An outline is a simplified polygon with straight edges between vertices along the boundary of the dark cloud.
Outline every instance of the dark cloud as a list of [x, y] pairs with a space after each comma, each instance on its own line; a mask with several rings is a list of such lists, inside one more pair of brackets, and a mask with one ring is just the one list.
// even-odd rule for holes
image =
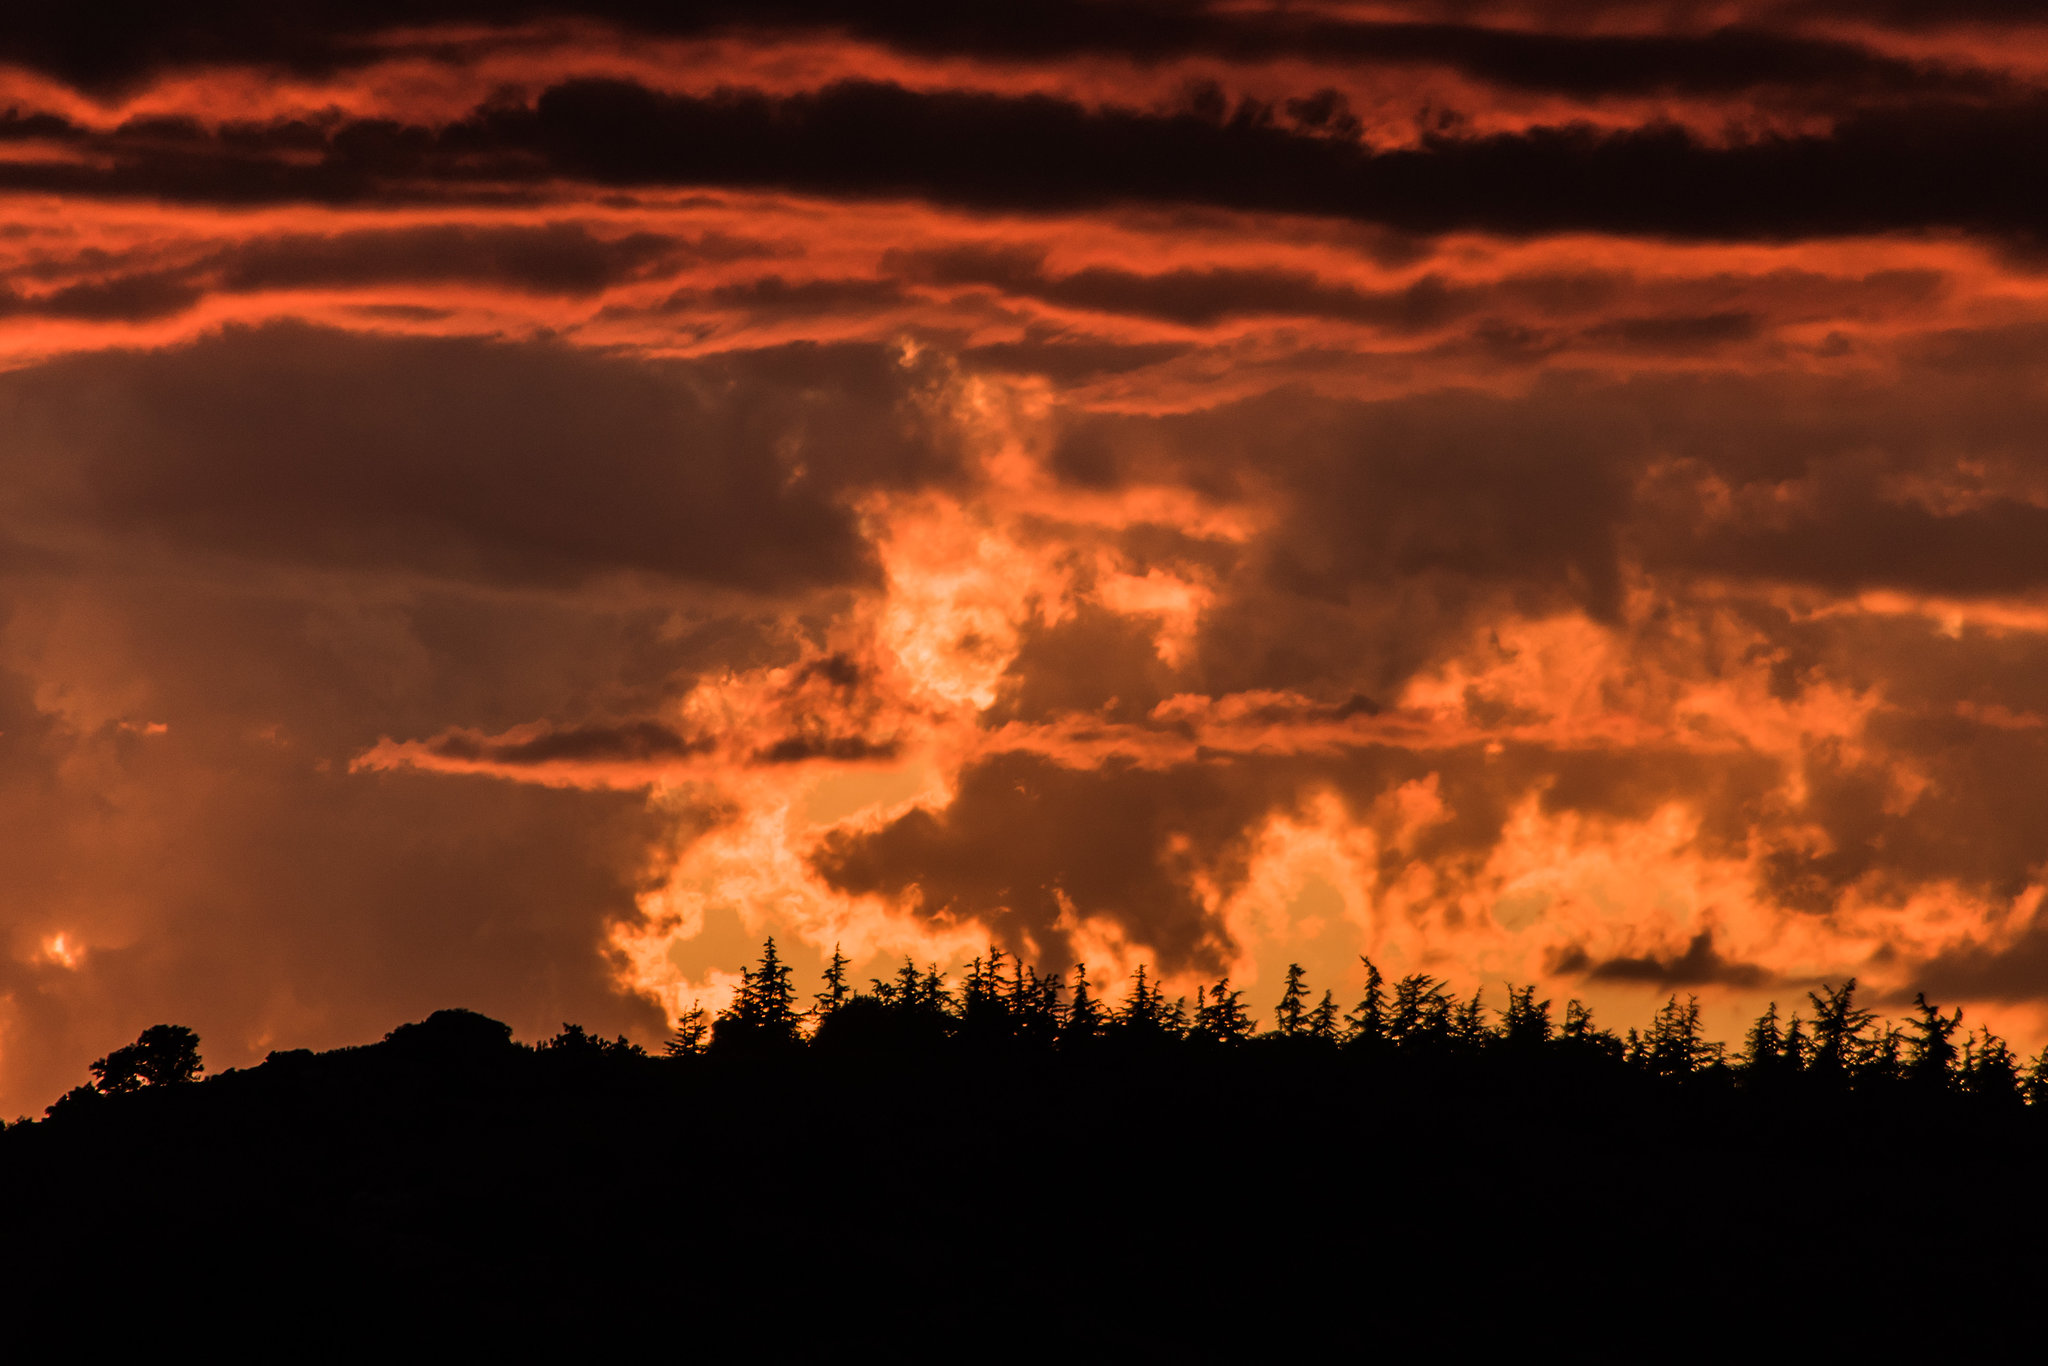
[[1996, 945], [1972, 944], [1953, 949], [1905, 969], [1908, 986], [1885, 997], [1891, 1005], [1907, 1005], [1918, 991], [1934, 1002], [1977, 1001], [2024, 1003], [2048, 1001], [2048, 925], [2038, 913], [2011, 941]]
[[1214, 268], [1147, 274], [1096, 266], [1057, 276], [1044, 271], [1042, 254], [1021, 250], [962, 247], [918, 252], [892, 252], [885, 258], [884, 267], [921, 283], [952, 286], [987, 285], [1013, 296], [1032, 298], [1067, 308], [1148, 317], [1199, 328], [1235, 316], [1286, 315], [1339, 319], [1407, 331], [1437, 326], [1474, 305], [1458, 297], [1440, 280], [1431, 276], [1394, 291], [1363, 291], [1321, 280], [1308, 272]]
[[863, 580], [871, 569], [843, 499], [851, 489], [944, 473], [948, 458], [908, 397], [916, 379], [879, 350], [796, 348], [699, 364], [633, 361], [550, 344], [364, 337], [282, 326], [224, 333], [169, 351], [82, 356], [5, 377], [0, 394], [15, 434], [57, 491], [49, 513], [119, 534], [160, 537], [239, 556], [331, 566], [389, 566], [468, 578], [561, 583], [618, 570], [776, 591]]
[[[601, 237], [582, 224], [559, 223], [535, 227], [481, 227], [446, 225], [322, 234], [295, 234], [251, 240], [194, 269], [225, 291], [353, 287], [387, 284], [495, 284], [538, 294], [580, 296], [705, 260], [730, 260], [747, 245], [719, 237], [707, 245], [644, 231]], [[765, 246], [747, 254], [768, 254]]]
[[1754, 339], [1760, 329], [1760, 320], [1755, 314], [1737, 311], [1691, 316], [1621, 318], [1598, 324], [1581, 334], [1591, 340], [1615, 342], [1633, 351], [1683, 353], [1705, 350]]
[[[0, 316], [31, 316], [99, 322], [143, 322], [190, 310], [210, 294], [269, 290], [374, 288], [379, 286], [494, 285], [538, 295], [587, 296], [638, 279], [669, 274], [693, 264], [772, 254], [771, 248], [709, 233], [698, 242], [642, 232], [604, 238], [580, 224], [564, 223], [533, 227], [480, 227], [453, 225], [255, 238], [181, 267], [101, 274], [38, 294], [0, 291]], [[51, 263], [36, 263], [35, 271], [51, 271]]]
[[0, 289], [0, 318], [23, 316], [95, 322], [141, 322], [180, 313], [200, 302], [205, 290], [186, 272], [170, 271], [117, 275], [101, 280], [84, 281], [32, 297]]
[[1773, 88], [1800, 90], [1838, 100], [1855, 96], [1994, 92], [1999, 79], [1966, 66], [1889, 56], [1857, 43], [1755, 27], [1732, 26], [1692, 32], [1587, 33], [1440, 23], [1316, 24], [1307, 35], [1324, 48], [1372, 63], [1442, 65], [1497, 85], [1590, 98], [1627, 94], [1676, 93], [1716, 95]]
[[1298, 134], [1268, 122], [1110, 109], [1092, 112], [1056, 99], [945, 92], [915, 94], [895, 86], [850, 82], [784, 99], [734, 92], [707, 98], [664, 96], [626, 82], [590, 80], [556, 86], [526, 111], [484, 114], [474, 126], [487, 141], [530, 149], [557, 168], [604, 183], [778, 185], [826, 194], [907, 195], [990, 209], [1061, 210], [1135, 201], [1200, 202], [1235, 208], [1353, 217], [1418, 232], [1470, 228], [1517, 233], [1588, 230], [1694, 237], [1773, 237], [1949, 226], [2031, 235], [2042, 218], [2043, 191], [2010, 172], [2040, 140], [2048, 118], [2038, 98], [2000, 105], [1939, 104], [1850, 116], [1826, 135], [1774, 136], [1717, 147], [1673, 126], [1609, 132], [1581, 125], [1469, 138], [1439, 137], [1416, 149], [1385, 152]]
[[77, 138], [80, 160], [14, 162], [0, 168], [0, 187], [84, 195], [134, 195], [219, 203], [532, 196], [561, 177], [613, 186], [723, 185], [870, 198], [914, 197], [981, 210], [1072, 211], [1128, 203], [1179, 203], [1346, 218], [1421, 234], [1471, 228], [1513, 234], [1586, 231], [1713, 239], [1758, 239], [1956, 227], [2026, 242], [2038, 236], [2048, 191], [2012, 168], [2026, 165], [2048, 129], [2048, 100], [2024, 94], [1997, 101], [1931, 101], [1844, 114], [1829, 131], [1714, 141], [1668, 124], [1612, 131], [1580, 123], [1484, 136], [1435, 135], [1416, 147], [1382, 151], [1255, 117], [1090, 108], [1050, 96], [914, 90], [858, 80], [782, 97], [734, 89], [703, 96], [668, 95], [620, 80], [581, 79], [547, 89], [531, 106], [492, 104], [445, 128], [363, 119], [320, 128], [297, 122], [203, 130], [136, 126]]
[[1360, 404], [1285, 392], [1184, 416], [1092, 418], [1071, 424], [1054, 456], [1055, 467], [1093, 487], [1162, 479], [1273, 507], [1276, 517], [1268, 532], [1207, 565], [1223, 589], [1201, 620], [1190, 677], [1199, 692], [1283, 687], [1332, 697], [1387, 695], [1478, 614], [1512, 602], [1532, 611], [1576, 606], [1609, 618], [1618, 608], [1621, 541], [1642, 449], [1639, 416], [1621, 405], [1562, 394], [1514, 399], [1459, 391]]
[[797, 670], [792, 684], [799, 689], [813, 680], [820, 680], [836, 689], [852, 689], [862, 682], [868, 673], [861, 662], [845, 652], [833, 652], [808, 661]]
[[962, 348], [959, 354], [963, 364], [974, 370], [1041, 375], [1058, 382], [1076, 384], [1129, 373], [1185, 355], [1193, 348], [1184, 342], [1132, 343], [1039, 333], [1018, 341], [987, 343]]
[[1174, 672], [1159, 659], [1151, 623], [1087, 603], [1054, 626], [1036, 620], [1024, 626], [1016, 653], [1006, 671], [997, 701], [985, 719], [992, 725], [1013, 721], [1040, 723], [1077, 712], [1116, 721], [1139, 721], [1174, 691]]
[[1582, 97], [1673, 92], [1713, 95], [1772, 87], [1823, 92], [1835, 98], [1984, 90], [1995, 80], [1967, 67], [1888, 55], [1845, 39], [1738, 26], [1693, 31], [1593, 33], [1431, 20], [1430, 6], [1417, 6], [1419, 21], [1356, 21], [1282, 8], [1257, 11], [1187, 0], [1066, 0], [959, 7], [928, 0], [765, 0], [653, 4], [645, 0], [556, 0], [510, 5], [458, 0], [399, 5], [387, 0], [331, 0], [281, 13], [251, 0], [224, 0], [192, 14], [151, 10], [110, 25], [60, 9], [43, 10], [10, 27], [0, 55], [89, 87], [117, 87], [154, 71], [220, 63], [257, 63], [317, 71], [364, 64], [409, 46], [386, 32], [438, 24], [464, 26], [471, 36], [415, 38], [412, 50], [453, 57], [491, 45], [490, 28], [562, 18], [598, 20], [647, 34], [692, 37], [739, 30], [759, 36], [837, 33], [913, 52], [1013, 61], [1101, 54], [1154, 62], [1190, 56], [1246, 61], [1307, 57], [1362, 67], [1419, 65], [1452, 69], [1484, 82]]
[[[2048, 814], [2038, 796], [2044, 764], [2048, 764], [2048, 731], [2035, 724], [2015, 728], [1976, 722], [1956, 713], [1953, 693], [1925, 710], [1888, 709], [1873, 718], [1867, 730], [1885, 756], [1901, 756], [1925, 785], [1902, 801], [1893, 764], [1875, 758], [1856, 761], [1832, 747], [1821, 747], [1807, 759], [1808, 804], [1829, 834], [1829, 847], [1821, 852], [1783, 851], [1767, 863], [1768, 886], [1785, 904], [1808, 910], [1831, 910], [1847, 887], [1859, 883], [1885, 900], [1904, 900], [1915, 887], [1940, 883], [1962, 888], [1990, 902], [2010, 902], [2038, 880], [2048, 839]], [[1945, 647], [1963, 659], [1986, 657], [1997, 648], [1980, 643]], [[1919, 648], [1938, 653], [1944, 644], [1930, 639]], [[1865, 639], [1861, 647], [1876, 658], [1876, 641]]]
[[[2026, 595], [2048, 583], [2048, 522], [2032, 493], [2032, 432], [2048, 419], [2032, 370], [2039, 343], [2000, 332], [1971, 343], [1957, 337], [1885, 376], [1680, 374], [1603, 380], [1589, 373], [1542, 375], [1516, 395], [1455, 390], [1352, 402], [1287, 391], [1175, 416], [1073, 415], [1061, 433], [1050, 464], [1067, 481], [1090, 490], [1163, 482], [1271, 509], [1271, 525], [1248, 542], [1189, 557], [1186, 545], [1125, 546], [1139, 573], [1154, 565], [1216, 584], [1179, 687], [1212, 693], [1259, 687], [1292, 689], [1320, 697], [1388, 696], [1490, 614], [1578, 610], [1615, 620], [1628, 573], [1646, 569], [1668, 585], [1696, 581], [1802, 585], [1837, 594], [1876, 589], [1960, 597]], [[1947, 357], [1978, 345], [2007, 353], [1997, 366], [1957, 367]], [[1104, 683], [1097, 700], [1127, 689]], [[1096, 671], [1115, 672], [1105, 651]]]
[[679, 759], [709, 751], [712, 742], [702, 738], [684, 736], [659, 722], [640, 721], [611, 725], [595, 725], [548, 730], [519, 740], [492, 740], [472, 734], [449, 734], [431, 743], [427, 749], [440, 757], [518, 767], [558, 762], [581, 763], [625, 762], [632, 763]]
[[829, 884], [845, 892], [902, 898], [916, 891], [920, 914], [945, 925], [978, 920], [1009, 945], [1021, 947], [1027, 934], [1048, 962], [1065, 960], [1062, 899], [1155, 950], [1163, 968], [1218, 970], [1226, 937], [1186, 884], [1197, 859], [1227, 861], [1252, 816], [1272, 798], [1225, 765], [1186, 767], [1163, 773], [1114, 764], [1094, 771], [1070, 770], [1037, 756], [1013, 753], [993, 756], [964, 770], [951, 805], [937, 813], [918, 808], [874, 833], [832, 833], [813, 854], [814, 867]]
[[1589, 980], [1641, 983], [1662, 988], [1716, 985], [1743, 988], [1758, 988], [1771, 984], [1772, 975], [1756, 965], [1725, 960], [1713, 947], [1713, 933], [1709, 929], [1695, 936], [1684, 954], [1668, 960], [1646, 957], [1617, 957], [1593, 965], [1587, 973]]
[[901, 306], [909, 298], [894, 280], [846, 278], [791, 281], [776, 274], [718, 286], [706, 291], [682, 291], [667, 300], [666, 307], [680, 311], [707, 304], [720, 309], [739, 310], [758, 317], [801, 317], [833, 313], [871, 314]]
[[[1361, 823], [1373, 821], [1376, 802], [1401, 784], [1434, 776], [1443, 795], [1443, 819], [1383, 844], [1379, 874], [1387, 886], [1401, 881], [1411, 859], [1431, 867], [1446, 890], [1479, 875], [1517, 804], [1534, 792], [1551, 808], [1639, 822], [1673, 799], [1697, 802], [1706, 812], [1705, 847], [1724, 854], [1746, 835], [1754, 801], [1783, 778], [1773, 761], [1756, 756], [1703, 756], [1657, 747], [1584, 756], [1540, 746], [1509, 744], [1492, 753], [1482, 746], [1425, 752], [1362, 744], [1306, 754], [1198, 754], [1194, 760], [1155, 770], [1112, 759], [1089, 769], [1022, 752], [999, 753], [967, 766], [947, 807], [914, 810], [875, 831], [833, 831], [813, 851], [813, 867], [835, 889], [896, 900], [945, 925], [978, 920], [1011, 947], [1034, 943], [1049, 961], [1067, 957], [1061, 922], [1067, 912], [1100, 918], [1156, 954], [1164, 968], [1214, 971], [1234, 945], [1193, 888], [1197, 873], [1225, 897], [1242, 884], [1256, 837], [1270, 815], [1298, 811], [1319, 793], [1335, 793]], [[1693, 972], [1709, 962], [1710, 944], [1680, 960], [1673, 972]], [[1750, 969], [1711, 959], [1721, 981], [1736, 983]]]
[[2048, 509], [2011, 499], [1977, 507], [1945, 512], [1881, 497], [1874, 488], [1830, 489], [1824, 501], [1782, 519], [1780, 525], [1724, 524], [1697, 528], [1690, 547], [1670, 547], [1694, 569], [1740, 576], [1772, 576], [1818, 584], [1840, 591], [1888, 587], [1959, 596], [1996, 596], [2030, 591], [2048, 578], [2048, 565], [2039, 548], [2048, 541]]
[[893, 759], [900, 753], [901, 745], [892, 741], [878, 741], [855, 735], [830, 736], [824, 735], [795, 735], [785, 737], [757, 751], [753, 757], [756, 763], [779, 764], [823, 760], [842, 762], [877, 762]]

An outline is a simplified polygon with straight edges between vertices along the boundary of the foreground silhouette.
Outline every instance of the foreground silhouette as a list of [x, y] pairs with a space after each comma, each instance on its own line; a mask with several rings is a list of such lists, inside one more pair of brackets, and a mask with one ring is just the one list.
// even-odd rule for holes
[[762, 1356], [890, 1342], [892, 1356], [1283, 1355], [1515, 1343], [1553, 1332], [1594, 1344], [1676, 1332], [1778, 1356], [1790, 1330], [1842, 1335], [1910, 1320], [1956, 1348], [2006, 1333], [2048, 1269], [2034, 1238], [2047, 1116], [2041, 1067], [1923, 1001], [1903, 1026], [1880, 1024], [1848, 983], [1809, 995], [1810, 1018], [1767, 1011], [1735, 1052], [1703, 1039], [1697, 1002], [1670, 999], [1647, 1031], [1614, 1036], [1573, 1001], [1558, 1022], [1531, 988], [1512, 988], [1498, 1012], [1417, 974], [1341, 1003], [1291, 971], [1265, 1031], [1227, 979], [1170, 1002], [1142, 968], [1113, 1007], [1078, 968], [1069, 981], [991, 951], [957, 984], [916, 965], [855, 991], [836, 952], [820, 991], [804, 1002], [771, 941], [724, 1013], [689, 1015], [660, 1057], [572, 1026], [535, 1048], [514, 1044], [509, 1027], [467, 1011], [442, 1011], [364, 1048], [272, 1054], [263, 1065], [199, 1080], [198, 1039], [165, 1025], [93, 1065], [96, 1081], [0, 1137], [7, 1284], [26, 1305], [87, 1293], [192, 1306], [208, 1301], [364, 1333], [422, 1315], [484, 1327], [603, 1333], [635, 1320]]

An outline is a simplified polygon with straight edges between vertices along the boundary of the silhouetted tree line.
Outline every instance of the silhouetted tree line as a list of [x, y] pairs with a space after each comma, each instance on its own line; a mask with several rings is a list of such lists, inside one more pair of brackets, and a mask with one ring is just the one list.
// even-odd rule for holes
[[[1389, 980], [1368, 960], [1361, 992], [1320, 991], [1298, 965], [1259, 1003], [1226, 978], [1169, 996], [1147, 966], [1106, 994], [1084, 966], [1050, 973], [995, 948], [953, 975], [913, 963], [861, 984], [836, 950], [808, 992], [771, 940], [722, 1011], [692, 1010], [654, 1053], [571, 1025], [531, 1048], [487, 1016], [447, 1009], [362, 1047], [274, 1052], [262, 1065], [201, 1076], [198, 1037], [166, 1024], [93, 1062], [93, 1082], [0, 1137], [0, 1278], [21, 1305], [156, 1296], [167, 1322], [218, 1290], [302, 1324], [361, 1324], [380, 1333], [424, 1313], [476, 1324], [586, 1326], [644, 1310], [658, 1329], [745, 1343], [908, 1313], [946, 1354], [1005, 1360], [989, 1326], [1044, 1305], [1098, 1356], [1265, 1359], [1280, 1341], [1359, 1357], [1395, 1344], [1438, 1351], [1447, 1294], [1506, 1330], [1566, 1317], [1617, 1343], [1724, 1329], [1750, 1356], [1791, 1310], [1839, 1325], [1833, 1307], [1866, 1293], [1895, 1249], [1925, 1249], [1884, 1314], [1938, 1325], [1961, 1360], [2039, 1295], [2048, 1255], [2010, 1242], [2048, 1217], [2039, 1182], [2044, 1065], [1923, 999], [1904, 1021], [1883, 1021], [1849, 981], [1767, 1009], [1733, 1048], [1707, 1039], [1698, 1000], [1674, 994], [1643, 1028], [1614, 1033], [1576, 999], [1557, 1009], [1531, 985], [1466, 995], [1424, 972]], [[1780, 1254], [1775, 1243], [1795, 1223], [1815, 1241]]]
[[[1041, 971], [995, 946], [969, 964], [960, 982], [908, 959], [890, 978], [857, 990], [848, 979], [849, 961], [835, 947], [819, 989], [805, 1003], [771, 937], [724, 1011], [692, 1006], [663, 1046], [667, 1058], [727, 1058], [994, 1049], [1045, 1055], [1181, 1051], [1193, 1058], [1240, 1051], [1448, 1065], [1480, 1060], [1508, 1068], [1565, 1063], [1589, 1078], [1630, 1076], [1764, 1094], [1852, 1092], [1953, 1093], [2008, 1107], [2048, 1103], [2048, 1049], [2028, 1063], [1988, 1028], [1964, 1031], [1962, 1009], [1944, 1012], [1919, 995], [1912, 1017], [1887, 1021], [1858, 1003], [1856, 979], [1807, 993], [1810, 1019], [1770, 1004], [1735, 1050], [1705, 1037], [1698, 997], [1669, 997], [1645, 1030], [1597, 1027], [1590, 1007], [1572, 998], [1558, 1020], [1534, 986], [1507, 986], [1502, 1007], [1488, 1006], [1482, 989], [1461, 1000], [1440, 977], [1415, 972], [1390, 983], [1368, 957], [1364, 992], [1347, 1008], [1328, 990], [1316, 998], [1300, 965], [1290, 964], [1266, 1029], [1226, 977], [1169, 1000], [1143, 963], [1134, 968], [1121, 1001], [1105, 1006], [1083, 963], [1068, 974]], [[115, 1095], [194, 1082], [202, 1069], [196, 1033], [181, 1026], [159, 1025], [90, 1065], [94, 1083], [76, 1088], [48, 1109], [53, 1116]], [[647, 1059], [646, 1051], [622, 1037], [608, 1039], [569, 1023], [534, 1051], [567, 1063]]]
[[1329, 990], [1316, 997], [1300, 964], [1290, 964], [1266, 1029], [1226, 977], [1169, 1001], [1143, 963], [1133, 970], [1121, 1002], [1106, 1008], [1081, 963], [1071, 975], [1041, 971], [996, 947], [971, 962], [957, 986], [936, 968], [907, 961], [892, 977], [856, 991], [847, 980], [848, 961], [835, 947], [820, 990], [804, 1004], [771, 937], [729, 1006], [716, 1015], [693, 1006], [664, 1047], [670, 1057], [949, 1042], [1066, 1052], [1134, 1043], [1201, 1050], [1286, 1048], [1367, 1056], [1450, 1060], [1485, 1057], [1505, 1062], [1548, 1057], [1621, 1073], [1764, 1092], [1789, 1089], [1957, 1092], [2009, 1106], [2048, 1102], [2048, 1049], [2028, 1063], [1987, 1027], [1965, 1032], [1961, 1008], [1945, 1013], [1918, 995], [1915, 1013], [1903, 1021], [1884, 1020], [1858, 1002], [1856, 979], [1807, 993], [1811, 1017], [1783, 1016], [1772, 1001], [1736, 1050], [1705, 1037], [1698, 996], [1670, 996], [1647, 1027], [1619, 1034], [1595, 1024], [1590, 1007], [1569, 999], [1559, 1020], [1534, 986], [1507, 986], [1502, 1007], [1489, 1007], [1482, 989], [1461, 1000], [1440, 977], [1415, 972], [1390, 983], [1368, 957], [1364, 992], [1347, 1009]]

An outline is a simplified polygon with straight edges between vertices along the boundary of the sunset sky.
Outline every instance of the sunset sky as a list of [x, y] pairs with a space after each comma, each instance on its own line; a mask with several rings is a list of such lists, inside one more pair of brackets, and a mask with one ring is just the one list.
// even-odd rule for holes
[[531, 1040], [570, 1020], [655, 1045], [692, 1001], [719, 1006], [766, 934], [809, 976], [838, 943], [864, 982], [903, 959], [957, 965], [990, 943], [1106, 984], [1146, 962], [1177, 992], [1225, 974], [1267, 1015], [1290, 960], [1349, 1005], [1373, 960], [1470, 989], [1533, 981], [1622, 1028], [1692, 991], [1724, 1039], [1765, 1004], [1853, 974], [1890, 1011], [1921, 990], [2037, 1050], [2048, 1033], [2048, 205], [2048, 17], [2004, 0], [1671, 4], [956, 3], [235, 2], [206, 6], [52, 6], [0, 28], [0, 1113], [38, 1113], [98, 1056], [160, 1020], [197, 1028], [210, 1069], [369, 1039], [445, 1005], [486, 1011]]

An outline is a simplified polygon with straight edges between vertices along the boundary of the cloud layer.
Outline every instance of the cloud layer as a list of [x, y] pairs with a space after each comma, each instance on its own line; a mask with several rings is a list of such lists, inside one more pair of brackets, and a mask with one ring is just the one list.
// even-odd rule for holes
[[1376, 12], [1179, 4], [1004, 8], [584, 4], [318, 7], [221, 26], [162, 13], [109, 36], [52, 11], [0, 43], [0, 441], [0, 863], [0, 1111], [33, 1110], [76, 1080], [83, 1062], [164, 1018], [199, 1027], [213, 1066], [366, 1038], [443, 1004], [489, 1009], [531, 1035], [570, 1019], [652, 1040], [695, 999], [717, 1005], [752, 940], [773, 932], [803, 966], [841, 944], [864, 972], [1006, 948], [1105, 980], [1143, 961], [1177, 984], [1225, 973], [1259, 996], [1293, 960], [1344, 996], [1358, 963], [1583, 996], [1625, 1024], [1671, 991], [1698, 991], [1722, 1033], [1763, 1004], [1851, 974], [1898, 1000], [1922, 988], [2040, 1041], [2048, 690], [2048, 479], [2038, 455], [2048, 321], [2031, 153], [2048, 124], [2048, 36], [2023, 15], [1808, 6], [1575, 10], [1411, 5]]

